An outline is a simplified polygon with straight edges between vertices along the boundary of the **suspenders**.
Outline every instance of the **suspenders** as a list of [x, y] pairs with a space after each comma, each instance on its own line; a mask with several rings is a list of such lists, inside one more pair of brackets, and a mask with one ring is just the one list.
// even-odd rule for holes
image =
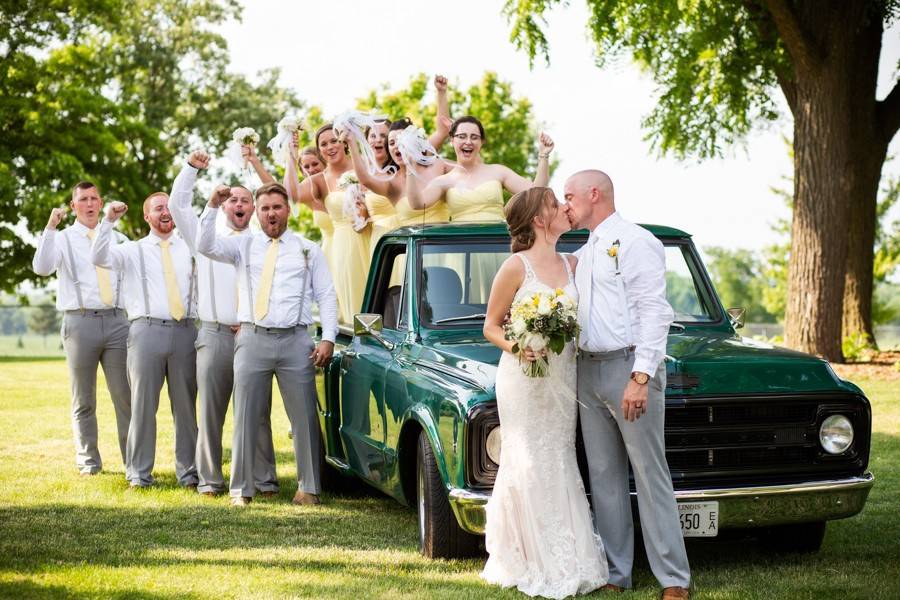
[[[304, 247], [302, 238], [299, 239], [301, 252], [304, 262], [304, 268], [301, 280], [301, 289], [297, 320], [295, 324], [302, 324], [303, 314], [303, 310], [305, 306], [306, 292], [309, 270], [309, 261], [307, 249]], [[251, 317], [252, 318], [254, 304], [253, 295], [251, 287], [251, 280], [250, 253], [253, 236], [248, 234], [244, 247], [245, 265], [245, 273], [247, 284], [247, 294]]]
[[77, 272], [77, 268], [71, 243], [66, 231], [62, 235], [65, 238], [69, 260], [69, 265], [79, 307], [79, 308], [83, 313], [85, 309], [83, 297]]

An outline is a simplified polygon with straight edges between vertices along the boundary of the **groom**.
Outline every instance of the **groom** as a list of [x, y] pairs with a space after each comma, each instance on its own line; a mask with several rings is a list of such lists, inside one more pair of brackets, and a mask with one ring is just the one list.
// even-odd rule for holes
[[579, 294], [580, 349], [578, 363], [578, 395], [580, 399], [580, 419], [588, 463], [596, 528], [605, 546], [610, 570], [609, 589], [620, 590], [631, 586], [634, 538], [627, 465], [633, 465], [643, 537], [651, 569], [663, 588], [663, 599], [689, 598], [690, 573], [670, 476], [665, 457], [664, 428], [665, 353], [668, 330], [674, 315], [666, 299], [665, 254], [661, 242], [644, 229], [621, 218], [615, 208], [613, 183], [605, 173], [593, 169], [576, 173], [565, 182], [566, 213], [573, 228], [589, 228], [591, 233], [586, 245], [579, 250], [576, 283]]

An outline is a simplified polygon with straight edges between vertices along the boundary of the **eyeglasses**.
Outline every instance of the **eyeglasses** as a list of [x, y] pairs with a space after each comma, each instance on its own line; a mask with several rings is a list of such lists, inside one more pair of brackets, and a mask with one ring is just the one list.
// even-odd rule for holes
[[468, 141], [475, 142], [481, 141], [482, 136], [478, 134], [468, 134], [460, 133], [454, 135], [453, 138], [459, 141], [462, 142]]

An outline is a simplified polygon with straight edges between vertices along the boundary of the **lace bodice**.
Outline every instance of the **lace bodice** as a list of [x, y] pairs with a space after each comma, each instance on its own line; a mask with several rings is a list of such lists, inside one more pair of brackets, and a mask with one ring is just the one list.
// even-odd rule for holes
[[[520, 252], [515, 254], [522, 262], [524, 266], [526, 274], [522, 284], [515, 294], [514, 300], [518, 300], [522, 295], [557, 289], [539, 280], [527, 257]], [[568, 281], [566, 285], [562, 288], [564, 293], [571, 297], [577, 305], [578, 299], [578, 293], [575, 283], [574, 276], [568, 258], [563, 254], [557, 254], [564, 264], [567, 273]]]

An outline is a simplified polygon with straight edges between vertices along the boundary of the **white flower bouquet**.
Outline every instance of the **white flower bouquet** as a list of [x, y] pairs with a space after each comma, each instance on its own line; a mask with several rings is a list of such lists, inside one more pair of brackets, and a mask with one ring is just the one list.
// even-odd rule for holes
[[345, 191], [342, 209], [343, 215], [351, 219], [353, 227], [355, 231], [360, 231], [365, 228], [368, 221], [361, 215], [359, 208], [359, 202], [365, 203], [365, 196], [357, 176], [353, 171], [347, 171], [338, 179], [338, 188]]
[[504, 326], [505, 338], [514, 342], [512, 352], [519, 355], [525, 348], [530, 348], [540, 356], [533, 362], [522, 361], [523, 372], [530, 377], [543, 377], [549, 375], [549, 363], [546, 356], [546, 350], [558, 354], [562, 353], [567, 343], [575, 339], [579, 330], [577, 319], [577, 307], [572, 298], [558, 287], [555, 291], [537, 292], [525, 296], [513, 303]]
[[268, 141], [267, 146], [272, 152], [274, 162], [279, 166], [286, 167], [290, 158], [290, 152], [293, 135], [303, 129], [301, 122], [297, 117], [289, 115], [283, 118], [277, 125], [277, 135]]
[[258, 143], [260, 138], [257, 132], [252, 127], [242, 127], [235, 130], [232, 135], [232, 141], [228, 144], [226, 155], [239, 169], [244, 170], [247, 168], [247, 162], [241, 154], [241, 146], [246, 145], [255, 147]]
[[403, 160], [407, 168], [409, 174], [416, 175], [416, 171], [412, 164], [427, 166], [433, 165], [438, 157], [437, 152], [428, 140], [424, 130], [413, 125], [410, 125], [399, 134], [397, 142]]

